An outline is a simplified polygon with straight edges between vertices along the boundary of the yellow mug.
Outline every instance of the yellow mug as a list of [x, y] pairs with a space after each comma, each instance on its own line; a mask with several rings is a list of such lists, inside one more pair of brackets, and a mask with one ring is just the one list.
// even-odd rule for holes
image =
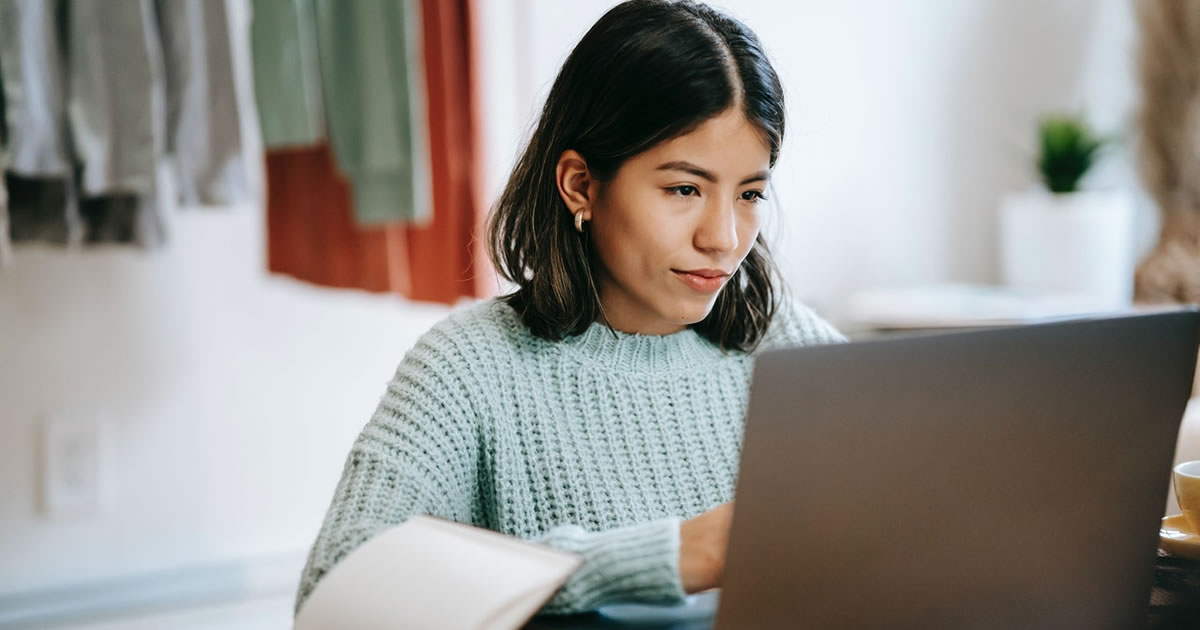
[[1178, 464], [1174, 469], [1174, 485], [1177, 502], [1193, 532], [1200, 532], [1200, 460]]

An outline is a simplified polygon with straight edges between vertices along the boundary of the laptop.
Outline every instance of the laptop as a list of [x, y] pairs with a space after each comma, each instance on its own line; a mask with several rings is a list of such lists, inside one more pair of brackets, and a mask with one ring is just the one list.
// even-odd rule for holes
[[734, 519], [715, 627], [722, 629], [767, 628], [1145, 628], [1160, 520], [1166, 499], [1179, 424], [1190, 395], [1200, 333], [1200, 313], [1184, 311], [913, 337], [766, 352], [758, 359], [753, 377]]

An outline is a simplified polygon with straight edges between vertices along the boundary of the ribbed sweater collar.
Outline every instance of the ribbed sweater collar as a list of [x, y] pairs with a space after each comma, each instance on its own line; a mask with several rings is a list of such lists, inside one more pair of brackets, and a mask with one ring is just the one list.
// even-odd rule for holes
[[659, 336], [627, 333], [614, 330], [603, 324], [594, 322], [583, 334], [565, 338], [562, 342], [568, 350], [591, 362], [613, 370], [633, 372], [657, 372], [679, 370], [694, 370], [697, 366], [709, 364], [729, 356], [690, 328], [672, 334]]

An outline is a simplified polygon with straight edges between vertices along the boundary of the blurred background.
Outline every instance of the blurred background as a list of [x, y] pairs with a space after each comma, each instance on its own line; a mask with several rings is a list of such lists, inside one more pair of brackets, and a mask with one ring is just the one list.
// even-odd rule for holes
[[[0, 0], [0, 73], [4, 87], [5, 188], [0, 243], [0, 628], [287, 628], [298, 574], [338, 479], [345, 456], [407, 348], [452, 307], [500, 291], [474, 236], [503, 183], [565, 55], [612, 0]], [[1189, 230], [1189, 156], [1171, 161], [1171, 142], [1194, 140], [1188, 107], [1145, 101], [1178, 93], [1162, 85], [1199, 85], [1184, 63], [1145, 67], [1147, 23], [1196, 24], [1189, 2], [1113, 0], [727, 0], [718, 4], [756, 30], [782, 78], [788, 99], [788, 133], [776, 171], [769, 234], [793, 293], [855, 336], [887, 330], [1018, 322], [1192, 299], [1174, 280], [1135, 279], [1135, 269], [1176, 223]], [[1188, 250], [1172, 258], [1188, 272]]]

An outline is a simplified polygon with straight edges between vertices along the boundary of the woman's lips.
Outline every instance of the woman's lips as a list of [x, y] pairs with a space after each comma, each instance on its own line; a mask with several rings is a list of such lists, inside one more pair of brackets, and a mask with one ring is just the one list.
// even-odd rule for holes
[[684, 270], [675, 270], [671, 270], [688, 286], [699, 292], [706, 293], [712, 293], [720, 290], [723, 285], [728, 278], [728, 274], [720, 270], [708, 269]]

